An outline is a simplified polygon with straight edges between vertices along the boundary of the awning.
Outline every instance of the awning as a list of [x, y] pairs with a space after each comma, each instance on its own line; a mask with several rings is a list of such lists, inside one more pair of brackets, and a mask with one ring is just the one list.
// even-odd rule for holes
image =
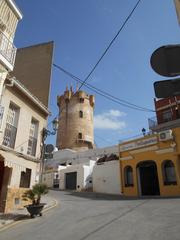
[[23, 166], [15, 163], [10, 160], [4, 159], [4, 166], [6, 167], [13, 168], [17, 169], [21, 171], [26, 171], [26, 167]]

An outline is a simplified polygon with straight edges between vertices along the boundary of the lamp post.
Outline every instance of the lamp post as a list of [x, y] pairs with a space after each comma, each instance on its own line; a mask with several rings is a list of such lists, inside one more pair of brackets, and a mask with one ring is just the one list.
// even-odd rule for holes
[[47, 137], [47, 136], [54, 135], [55, 135], [58, 129], [59, 123], [58, 118], [56, 118], [52, 121], [53, 131], [51, 131], [45, 128], [42, 129], [41, 138], [42, 136], [41, 147], [41, 155], [40, 170], [40, 182], [42, 182], [44, 169], [45, 152], [45, 141]]

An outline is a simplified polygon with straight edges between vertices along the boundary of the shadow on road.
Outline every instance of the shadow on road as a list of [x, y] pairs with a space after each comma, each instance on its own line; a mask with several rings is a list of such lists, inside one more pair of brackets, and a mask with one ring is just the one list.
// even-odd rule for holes
[[[89, 199], [94, 200], [111, 200], [109, 201], [118, 200], [122, 201], [127, 200], [135, 200], [152, 199], [175, 199], [180, 198], [180, 196], [175, 197], [171, 197], [153, 196], [147, 196], [133, 197], [129, 197], [120, 195], [110, 194], [97, 193], [93, 192], [85, 192], [69, 191], [65, 190], [67, 191], [62, 191], [66, 196], [67, 195], [70, 195], [76, 197]], [[62, 192], [58, 189], [56, 188], [50, 190]]]
[[0, 216], [0, 221], [6, 221], [11, 220], [18, 221], [28, 219], [30, 218], [30, 216], [26, 214], [19, 214], [9, 213], [5, 214], [1, 213]]

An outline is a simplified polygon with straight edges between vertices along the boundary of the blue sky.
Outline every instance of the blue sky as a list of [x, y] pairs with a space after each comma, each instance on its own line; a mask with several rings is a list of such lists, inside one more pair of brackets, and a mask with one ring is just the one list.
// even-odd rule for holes
[[[15, 39], [15, 45], [19, 48], [53, 40], [55, 42], [54, 63], [61, 66], [82, 79], [86, 77], [104, 50], [117, 32], [123, 22], [134, 6], [137, 0], [53, 0], [16, 0], [17, 5], [21, 10], [23, 14], [23, 18], [18, 26]], [[159, 47], [163, 45], [179, 43], [180, 33], [173, 0], [142, 0], [140, 4], [129, 21], [95, 71], [88, 80], [89, 83], [117, 97], [143, 107], [154, 109], [154, 95], [153, 82], [165, 79], [157, 74], [151, 69], [149, 62], [152, 52]], [[95, 141], [98, 147], [116, 144], [121, 140], [140, 134], [143, 127], [148, 129], [148, 123], [147, 119], [154, 116], [153, 112], [143, 112], [134, 110], [121, 106], [95, 94], [96, 100], [95, 109]], [[72, 83], [75, 89], [76, 83], [57, 69], [53, 68], [51, 92], [49, 107], [52, 113], [52, 116], [49, 121], [58, 114], [58, 109], [56, 103], [56, 99], [57, 95], [61, 95], [65, 89], [66, 84], [70, 85]], [[48, 143], [54, 143], [56, 139], [52, 136], [48, 138]], [[83, 89], [92, 95], [94, 93], [84, 87]]]

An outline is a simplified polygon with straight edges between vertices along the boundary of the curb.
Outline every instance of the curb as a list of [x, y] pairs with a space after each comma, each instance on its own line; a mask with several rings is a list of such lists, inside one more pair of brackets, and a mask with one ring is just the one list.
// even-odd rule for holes
[[[17, 216], [14, 220], [14, 221], [4, 225], [5, 226], [0, 227], [0, 232], [1, 232], [7, 229], [20, 223], [24, 222], [24, 220], [19, 220], [18, 222], [18, 219], [21, 219]], [[50, 206], [46, 208], [42, 211], [43, 213], [47, 212], [52, 209], [58, 206], [58, 201], [55, 199], [52, 200], [54, 201], [53, 205]]]

